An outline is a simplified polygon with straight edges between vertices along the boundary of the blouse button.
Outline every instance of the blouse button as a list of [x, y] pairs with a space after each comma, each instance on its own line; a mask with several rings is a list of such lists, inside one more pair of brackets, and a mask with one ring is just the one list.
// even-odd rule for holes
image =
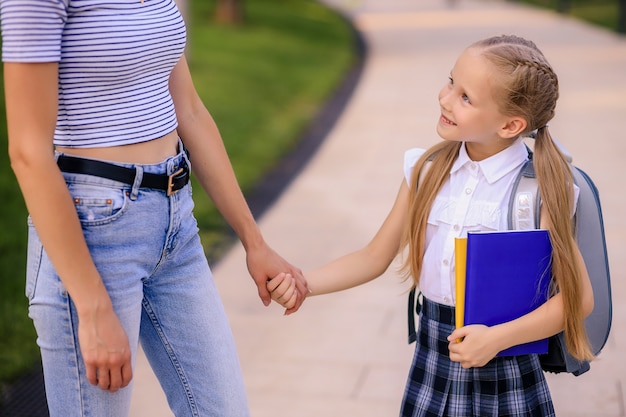
[[454, 231], [458, 231], [460, 228], [461, 227], [457, 224], [456, 223], [453, 227], [453, 228]]
[[444, 265], [447, 266], [449, 265], [449, 263], [448, 259], [444, 259], [443, 262]]
[[465, 193], [469, 195], [470, 194], [472, 193], [472, 189], [470, 188], [466, 188], [465, 191]]

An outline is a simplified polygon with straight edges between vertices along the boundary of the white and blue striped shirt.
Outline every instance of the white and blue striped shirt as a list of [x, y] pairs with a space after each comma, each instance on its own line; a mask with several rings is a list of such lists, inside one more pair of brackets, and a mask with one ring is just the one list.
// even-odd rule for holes
[[54, 145], [70, 147], [103, 147], [137, 143], [158, 138], [173, 131], [177, 126], [176, 115], [168, 87], [170, 73], [184, 51], [186, 39], [185, 25], [173, 0], [101, 0], [1, 0], [0, 7], [2, 30], [2, 58], [4, 62], [59, 62], [59, 105], [54, 140]]

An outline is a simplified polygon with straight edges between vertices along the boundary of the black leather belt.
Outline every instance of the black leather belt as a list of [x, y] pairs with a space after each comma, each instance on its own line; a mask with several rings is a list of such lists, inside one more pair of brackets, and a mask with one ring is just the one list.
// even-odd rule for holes
[[[60, 155], [57, 161], [58, 165], [62, 172], [70, 173], [91, 175], [116, 181], [131, 185], [134, 184], [137, 169], [124, 167], [109, 163], [100, 161]], [[183, 163], [181, 167], [171, 175], [144, 173], [139, 187], [157, 189], [166, 191], [168, 196], [172, 195], [182, 188], [189, 182], [190, 174], [187, 164]]]

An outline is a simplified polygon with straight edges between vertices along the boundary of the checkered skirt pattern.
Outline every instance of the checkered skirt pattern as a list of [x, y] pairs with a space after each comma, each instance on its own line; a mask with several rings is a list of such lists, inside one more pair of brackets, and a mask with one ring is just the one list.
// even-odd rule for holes
[[494, 417], [515, 416], [534, 417], [555, 416], [554, 410], [546, 381], [538, 359], [537, 355], [525, 355], [510, 357], [496, 357], [483, 367], [477, 368], [463, 369], [458, 362], [452, 362], [449, 357], [447, 336], [454, 330], [454, 308], [432, 302], [424, 298], [417, 337], [416, 349], [405, 392], [400, 415], [404, 417], [437, 417], [441, 416], [468, 417]]

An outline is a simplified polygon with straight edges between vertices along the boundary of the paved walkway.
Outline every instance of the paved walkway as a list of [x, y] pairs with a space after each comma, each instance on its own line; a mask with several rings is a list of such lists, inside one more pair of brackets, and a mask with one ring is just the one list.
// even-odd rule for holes
[[[621, 167], [626, 151], [623, 123], [626, 113], [626, 38], [549, 12], [522, 7], [516, 3], [484, 0], [325, 0], [349, 15], [368, 44], [368, 56], [363, 74], [354, 95], [332, 131], [307, 166], [259, 222], [266, 237], [278, 252], [305, 271], [365, 244], [372, 237], [391, 206], [402, 177], [402, 151], [413, 146], [426, 147], [436, 141], [435, 124], [438, 117], [437, 94], [459, 52], [472, 41], [494, 34], [516, 33], [534, 40], [549, 58], [561, 80], [561, 98], [550, 130], [571, 150], [577, 163], [594, 178], [601, 192], [611, 259], [614, 304], [613, 331], [606, 347], [589, 373], [577, 378], [570, 375], [548, 375], [558, 415], [569, 417], [609, 417], [625, 415], [626, 373], [626, 318], [624, 273], [626, 266], [626, 222], [623, 213], [626, 202]], [[379, 417], [396, 416], [414, 347], [406, 345], [406, 286], [392, 268], [375, 282], [346, 292], [309, 299], [297, 314], [284, 318], [276, 305], [264, 309], [246, 272], [242, 247], [237, 246], [213, 269], [236, 337], [253, 417]], [[138, 359], [132, 417], [170, 417], [164, 398], [142, 356]]]

